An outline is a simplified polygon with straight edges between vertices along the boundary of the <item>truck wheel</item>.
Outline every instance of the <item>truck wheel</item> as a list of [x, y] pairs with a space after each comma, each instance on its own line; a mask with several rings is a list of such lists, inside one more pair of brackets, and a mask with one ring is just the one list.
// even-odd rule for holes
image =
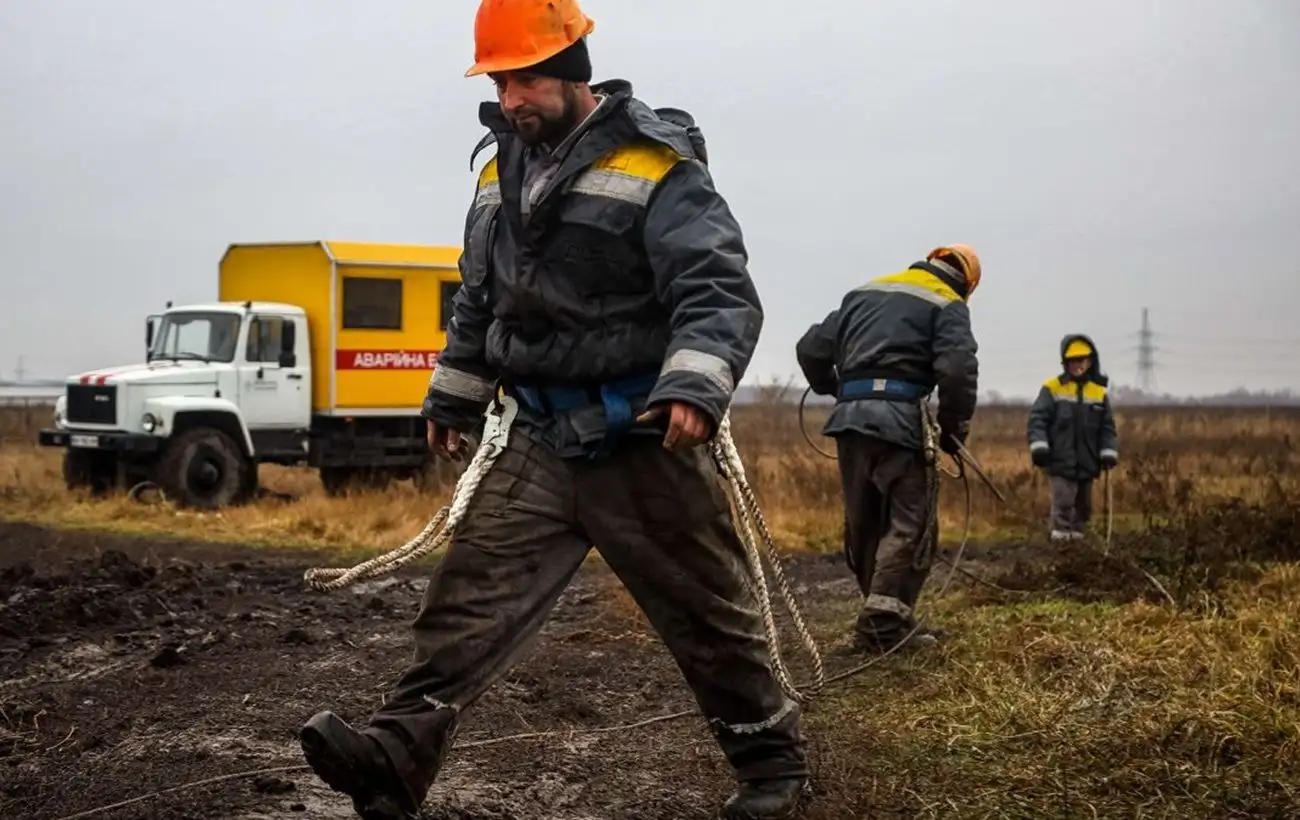
[[205, 509], [216, 509], [240, 502], [247, 498], [250, 485], [249, 475], [250, 465], [235, 442], [226, 434], [218, 430], [200, 427], [187, 430], [179, 435], [171, 442], [158, 466], [157, 482], [163, 489], [168, 498], [184, 506]]
[[110, 453], [70, 448], [63, 453], [62, 472], [66, 487], [70, 490], [87, 488], [95, 495], [102, 495], [110, 491], [114, 484], [116, 469], [115, 457]]
[[323, 488], [327, 496], [335, 497], [343, 495], [347, 492], [351, 469], [344, 467], [321, 467], [319, 472]]

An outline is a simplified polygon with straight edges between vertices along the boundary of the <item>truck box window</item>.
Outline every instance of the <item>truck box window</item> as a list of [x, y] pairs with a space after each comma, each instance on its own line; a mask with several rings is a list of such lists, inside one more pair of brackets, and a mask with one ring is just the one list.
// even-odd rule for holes
[[246, 347], [246, 362], [278, 362], [281, 345], [283, 319], [279, 317], [265, 316], [254, 316], [250, 323]]
[[460, 287], [461, 283], [456, 281], [441, 283], [439, 327], [440, 331], [446, 331], [453, 315], [453, 300]]
[[392, 278], [344, 277], [342, 281], [342, 327], [346, 329], [375, 329], [398, 330], [402, 329], [402, 280]]

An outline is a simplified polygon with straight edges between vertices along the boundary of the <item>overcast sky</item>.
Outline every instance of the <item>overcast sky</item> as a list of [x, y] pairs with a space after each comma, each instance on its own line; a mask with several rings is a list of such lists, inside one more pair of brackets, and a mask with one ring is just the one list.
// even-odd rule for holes
[[[958, 0], [768, 3], [739, 0], [586, 0], [596, 78], [626, 78], [647, 103], [691, 110], [708, 138], [712, 171], [744, 228], [768, 319], [747, 381], [797, 374], [792, 344], [862, 280], [902, 269], [938, 242], [969, 242], [982, 254], [986, 277], [972, 304], [984, 388], [1025, 396], [1056, 369], [1059, 337], [1074, 330], [1093, 334], [1114, 381], [1133, 383], [1140, 309], [1148, 306], [1160, 341], [1158, 387], [1181, 394], [1300, 385], [1300, 3], [1293, 0]], [[10, 377], [20, 355], [35, 375], [55, 376], [139, 359], [144, 315], [166, 302], [215, 298], [217, 260], [230, 242], [324, 238], [458, 244], [474, 181], [467, 157], [481, 134], [475, 107], [493, 94], [488, 79], [462, 77], [472, 57], [473, 0], [0, 0], [0, 374]]]

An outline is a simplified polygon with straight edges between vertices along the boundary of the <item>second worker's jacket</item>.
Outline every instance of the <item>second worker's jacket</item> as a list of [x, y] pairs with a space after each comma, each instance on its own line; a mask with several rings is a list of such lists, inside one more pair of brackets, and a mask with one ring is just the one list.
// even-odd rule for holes
[[922, 422], [918, 400], [937, 388], [939, 401], [938, 420], [945, 431], [966, 431], [976, 408], [978, 377], [977, 344], [972, 331], [968, 306], [963, 297], [964, 279], [947, 265], [921, 261], [898, 273], [877, 278], [846, 294], [839, 308], [805, 333], [795, 347], [800, 366], [814, 393], [837, 396], [837, 402], [822, 432], [830, 437], [850, 432], [873, 436], [904, 447], [919, 449], [923, 446]]
[[1029, 412], [1027, 426], [1027, 439], [1031, 451], [1045, 449], [1050, 450], [1050, 460], [1045, 469], [1049, 475], [1079, 481], [1096, 479], [1101, 473], [1101, 455], [1108, 452], [1118, 457], [1117, 431], [1108, 392], [1108, 378], [1102, 373], [1096, 344], [1085, 334], [1072, 334], [1064, 337], [1059, 345], [1064, 369], [1066, 349], [1075, 341], [1082, 341], [1092, 349], [1090, 370], [1077, 380], [1066, 371], [1047, 380], [1042, 386]]
[[716, 430], [751, 359], [763, 321], [762, 305], [747, 269], [747, 254], [739, 225], [714, 185], [705, 163], [703, 139], [689, 114], [675, 109], [653, 109], [634, 97], [630, 83], [614, 80], [592, 86], [601, 101], [589, 118], [554, 151], [525, 145], [512, 131], [496, 103], [483, 103], [479, 119], [490, 131], [474, 153], [495, 141], [497, 154], [483, 167], [467, 217], [460, 266], [462, 285], [454, 299], [447, 344], [437, 363], [423, 409], [424, 417], [462, 432], [472, 429], [496, 391], [496, 381], [520, 400], [519, 418], [563, 457], [599, 448], [614, 425], [626, 433], [633, 417], [650, 403], [677, 400], [703, 411]]

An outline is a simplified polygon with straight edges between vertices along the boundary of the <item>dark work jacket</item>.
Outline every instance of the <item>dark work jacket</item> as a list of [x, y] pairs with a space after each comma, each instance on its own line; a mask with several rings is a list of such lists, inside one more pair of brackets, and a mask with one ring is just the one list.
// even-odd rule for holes
[[[1097, 348], [1092, 339], [1082, 333], [1064, 336], [1060, 344], [1063, 372], [1047, 380], [1042, 386], [1029, 412], [1027, 426], [1027, 439], [1031, 451], [1047, 447], [1052, 455], [1046, 469], [1049, 475], [1078, 481], [1096, 479], [1101, 473], [1101, 455], [1108, 452], [1118, 457], [1117, 429], [1108, 393], [1108, 378], [1102, 373]], [[1076, 380], [1065, 371], [1065, 351], [1076, 339], [1085, 342], [1092, 348], [1091, 366], [1081, 379]]]
[[[965, 433], [976, 408], [978, 381], [977, 343], [971, 328], [969, 309], [962, 295], [966, 284], [954, 270], [927, 262], [918, 262], [903, 271], [875, 279], [848, 293], [837, 310], [809, 329], [795, 346], [799, 364], [812, 389], [819, 394], [836, 395], [842, 383], [857, 378], [889, 378], [920, 384], [927, 390], [938, 388], [938, 420], [945, 431]], [[921, 413], [917, 402], [871, 398], [838, 402], [822, 432], [833, 437], [850, 431], [873, 436], [904, 447], [919, 449], [923, 446]]]
[[[454, 298], [447, 345], [439, 359], [422, 412], [427, 419], [463, 431], [472, 428], [500, 383], [584, 387], [648, 374], [654, 386], [648, 397], [633, 402], [633, 413], [652, 403], [679, 400], [702, 410], [716, 430], [751, 359], [763, 322], [762, 306], [747, 268], [747, 253], [738, 224], [703, 162], [703, 139], [689, 114], [675, 109], [653, 109], [634, 97], [630, 84], [616, 80], [592, 86], [605, 97], [525, 215], [521, 206], [530, 151], [515, 135], [495, 103], [483, 103], [479, 119], [491, 131], [475, 152], [495, 142], [497, 153], [482, 169], [467, 217], [460, 267], [463, 286]], [[519, 418], [562, 455], [577, 454], [580, 441], [601, 434], [603, 411], [536, 413], [521, 405]]]

